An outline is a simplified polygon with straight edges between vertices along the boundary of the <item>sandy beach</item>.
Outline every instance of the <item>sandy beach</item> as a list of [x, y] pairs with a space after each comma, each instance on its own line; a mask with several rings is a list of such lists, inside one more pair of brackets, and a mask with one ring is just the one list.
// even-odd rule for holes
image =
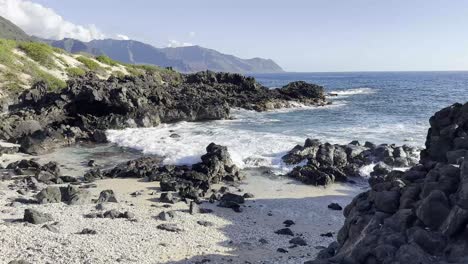
[[[300, 263], [314, 258], [316, 253], [336, 238], [320, 236], [328, 232], [336, 232], [344, 222], [342, 211], [334, 211], [327, 208], [328, 203], [336, 202], [344, 207], [366, 185], [356, 185], [334, 184], [328, 188], [307, 186], [290, 179], [263, 175], [261, 170], [246, 171], [247, 179], [237, 186], [230, 186], [230, 191], [237, 194], [252, 193], [255, 197], [247, 200], [241, 213], [206, 202], [200, 204], [201, 208], [213, 209], [212, 213], [190, 215], [188, 205], [184, 202], [179, 202], [167, 208], [165, 204], [159, 202], [160, 191], [158, 182], [147, 182], [143, 179], [108, 179], [96, 181], [96, 188], [90, 188], [94, 198], [98, 198], [100, 191], [110, 189], [116, 193], [118, 203], [104, 203], [105, 210], [115, 209], [122, 212], [128, 211], [135, 214], [135, 219], [86, 219], [83, 215], [98, 211], [95, 204], [77, 205], [68, 205], [61, 203], [40, 205], [15, 203], [16, 198], [33, 198], [34, 193], [30, 192], [21, 195], [7, 187], [12, 181], [0, 182], [0, 241], [1, 263], [25, 258], [34, 263]], [[87, 149], [74, 148], [60, 150], [53, 154], [37, 157], [41, 163], [60, 158], [69, 161], [66, 166], [61, 168], [64, 175], [80, 175], [86, 168]], [[54, 222], [49, 223], [58, 229], [57, 233], [49, 231], [41, 225], [32, 225], [21, 221], [26, 208], [32, 208], [52, 214]], [[275, 231], [284, 228], [284, 220], [292, 220], [295, 224], [290, 227], [295, 236], [275, 234]], [[164, 223], [175, 224], [184, 231], [170, 232], [155, 228]], [[307, 242], [306, 246], [291, 247], [289, 240], [295, 237], [301, 237]], [[166, 222], [157, 218], [162, 211], [173, 212], [174, 218]], [[5, 155], [1, 160], [9, 162], [25, 156]], [[98, 234], [77, 234], [85, 228], [95, 230]], [[199, 225], [198, 221], [209, 221], [211, 226]], [[120, 155], [121, 160], [128, 158], [130, 154]], [[287, 253], [278, 252], [279, 248], [286, 249]], [[137, 191], [139, 195], [131, 195]], [[78, 152], [82, 159], [77, 158]]]

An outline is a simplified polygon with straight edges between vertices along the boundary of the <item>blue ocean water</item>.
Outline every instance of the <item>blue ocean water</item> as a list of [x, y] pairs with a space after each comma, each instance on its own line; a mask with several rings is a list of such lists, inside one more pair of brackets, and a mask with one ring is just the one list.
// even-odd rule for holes
[[[429, 124], [429, 117], [436, 111], [457, 102], [462, 103], [468, 101], [468, 72], [358, 72], [356, 73], [291, 73], [254, 75], [258, 82], [268, 87], [280, 87], [292, 81], [302, 80], [324, 86], [327, 92], [338, 95], [329, 99], [334, 103], [325, 107], [307, 107], [281, 110], [263, 113], [241, 110], [233, 110], [234, 120], [226, 120], [198, 123], [183, 122], [174, 124], [142, 129], [130, 129], [108, 132], [109, 138], [117, 144], [166, 157], [166, 163], [190, 164], [198, 161], [206, 146], [211, 142], [227, 145], [236, 163], [241, 166], [263, 166], [282, 167], [279, 157], [296, 144], [301, 143], [307, 138], [315, 138], [332, 143], [347, 143], [352, 140], [369, 141], [376, 143], [391, 143], [423, 146]], [[182, 138], [168, 137], [172, 133], [178, 133]]]

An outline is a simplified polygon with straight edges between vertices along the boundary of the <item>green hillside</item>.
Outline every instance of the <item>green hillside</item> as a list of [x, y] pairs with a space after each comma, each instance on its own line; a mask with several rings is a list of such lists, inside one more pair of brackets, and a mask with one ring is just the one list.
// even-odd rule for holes
[[26, 41], [31, 40], [30, 36], [29, 36], [20, 28], [8, 20], [0, 16], [0, 38], [15, 40], [22, 41]]
[[34, 82], [42, 80], [46, 82], [50, 89], [60, 89], [66, 86], [66, 82], [68, 79], [84, 75], [91, 71], [96, 73], [99, 77], [104, 79], [113, 75], [117, 76], [150, 74], [157, 81], [162, 83], [167, 82], [177, 82], [180, 78], [180, 73], [154, 66], [124, 64], [111, 59], [103, 55], [95, 57], [91, 55], [83, 53], [79, 54], [72, 54], [44, 43], [25, 41], [19, 41], [8, 39], [0, 39], [0, 90], [1, 94], [8, 92], [17, 92], [30, 87]]

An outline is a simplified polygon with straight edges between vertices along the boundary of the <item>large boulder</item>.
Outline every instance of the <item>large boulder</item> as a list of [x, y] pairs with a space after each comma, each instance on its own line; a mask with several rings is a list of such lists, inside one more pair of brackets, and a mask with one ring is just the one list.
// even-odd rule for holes
[[57, 203], [62, 202], [66, 203], [70, 205], [78, 205], [91, 203], [91, 194], [89, 191], [77, 188], [70, 185], [69, 186], [63, 187], [49, 186], [40, 191], [36, 196], [37, 201], [42, 204], [49, 203]]
[[372, 178], [369, 181], [379, 181], [387, 176], [392, 171], [393, 167], [402, 167], [414, 165], [418, 162], [419, 156], [419, 149], [405, 145], [399, 146], [383, 144], [378, 146], [369, 142], [362, 146], [358, 141], [354, 141], [346, 145], [323, 143], [316, 139], [306, 139], [304, 145], [298, 145], [281, 158], [286, 165], [298, 165], [287, 175], [308, 184], [317, 185], [327, 185], [336, 181], [345, 182], [351, 177], [361, 176], [361, 170], [364, 166], [376, 163], [374, 170], [371, 174]]
[[468, 103], [463, 104], [457, 103], [435, 113], [430, 119], [430, 128], [427, 136], [426, 145], [426, 149], [423, 153], [422, 158], [424, 160], [433, 160], [443, 162], [457, 163], [460, 157], [461, 159], [468, 149]]
[[45, 213], [32, 209], [26, 209], [25, 208], [23, 221], [28, 222], [32, 224], [42, 224], [48, 222], [53, 221], [53, 219], [51, 215], [47, 213]]
[[207, 153], [200, 157], [202, 161], [191, 166], [162, 165], [160, 158], [154, 157], [144, 157], [123, 163], [118, 165], [112, 169], [102, 172], [90, 171], [85, 176], [89, 181], [96, 178], [107, 177], [113, 178], [118, 177], [129, 177], [146, 178], [151, 181], [159, 181], [162, 192], [178, 192], [181, 197], [197, 200], [206, 194], [212, 184], [223, 182], [234, 182], [242, 180], [244, 177], [240, 170], [233, 162], [227, 149], [227, 147], [211, 143], [206, 148]]

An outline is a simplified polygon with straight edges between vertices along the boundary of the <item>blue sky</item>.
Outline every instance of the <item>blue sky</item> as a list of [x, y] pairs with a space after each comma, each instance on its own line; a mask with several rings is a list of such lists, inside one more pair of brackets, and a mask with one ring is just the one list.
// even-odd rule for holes
[[161, 47], [166, 46], [170, 43], [190, 43], [210, 48], [244, 58], [257, 57], [271, 58], [288, 71], [383, 71], [416, 70], [468, 70], [468, 1], [404, 0], [373, 1], [367, 0], [311, 0], [307, 1], [293, 0], [284, 1], [242, 0], [233, 1], [211, 0], [196, 1], [192, 0], [161, 1], [157, 0], [84, 0], [76, 1], [54, 0], [31, 0], [49, 8], [70, 22], [80, 25], [93, 24], [101, 32], [107, 36], [121, 34]]

